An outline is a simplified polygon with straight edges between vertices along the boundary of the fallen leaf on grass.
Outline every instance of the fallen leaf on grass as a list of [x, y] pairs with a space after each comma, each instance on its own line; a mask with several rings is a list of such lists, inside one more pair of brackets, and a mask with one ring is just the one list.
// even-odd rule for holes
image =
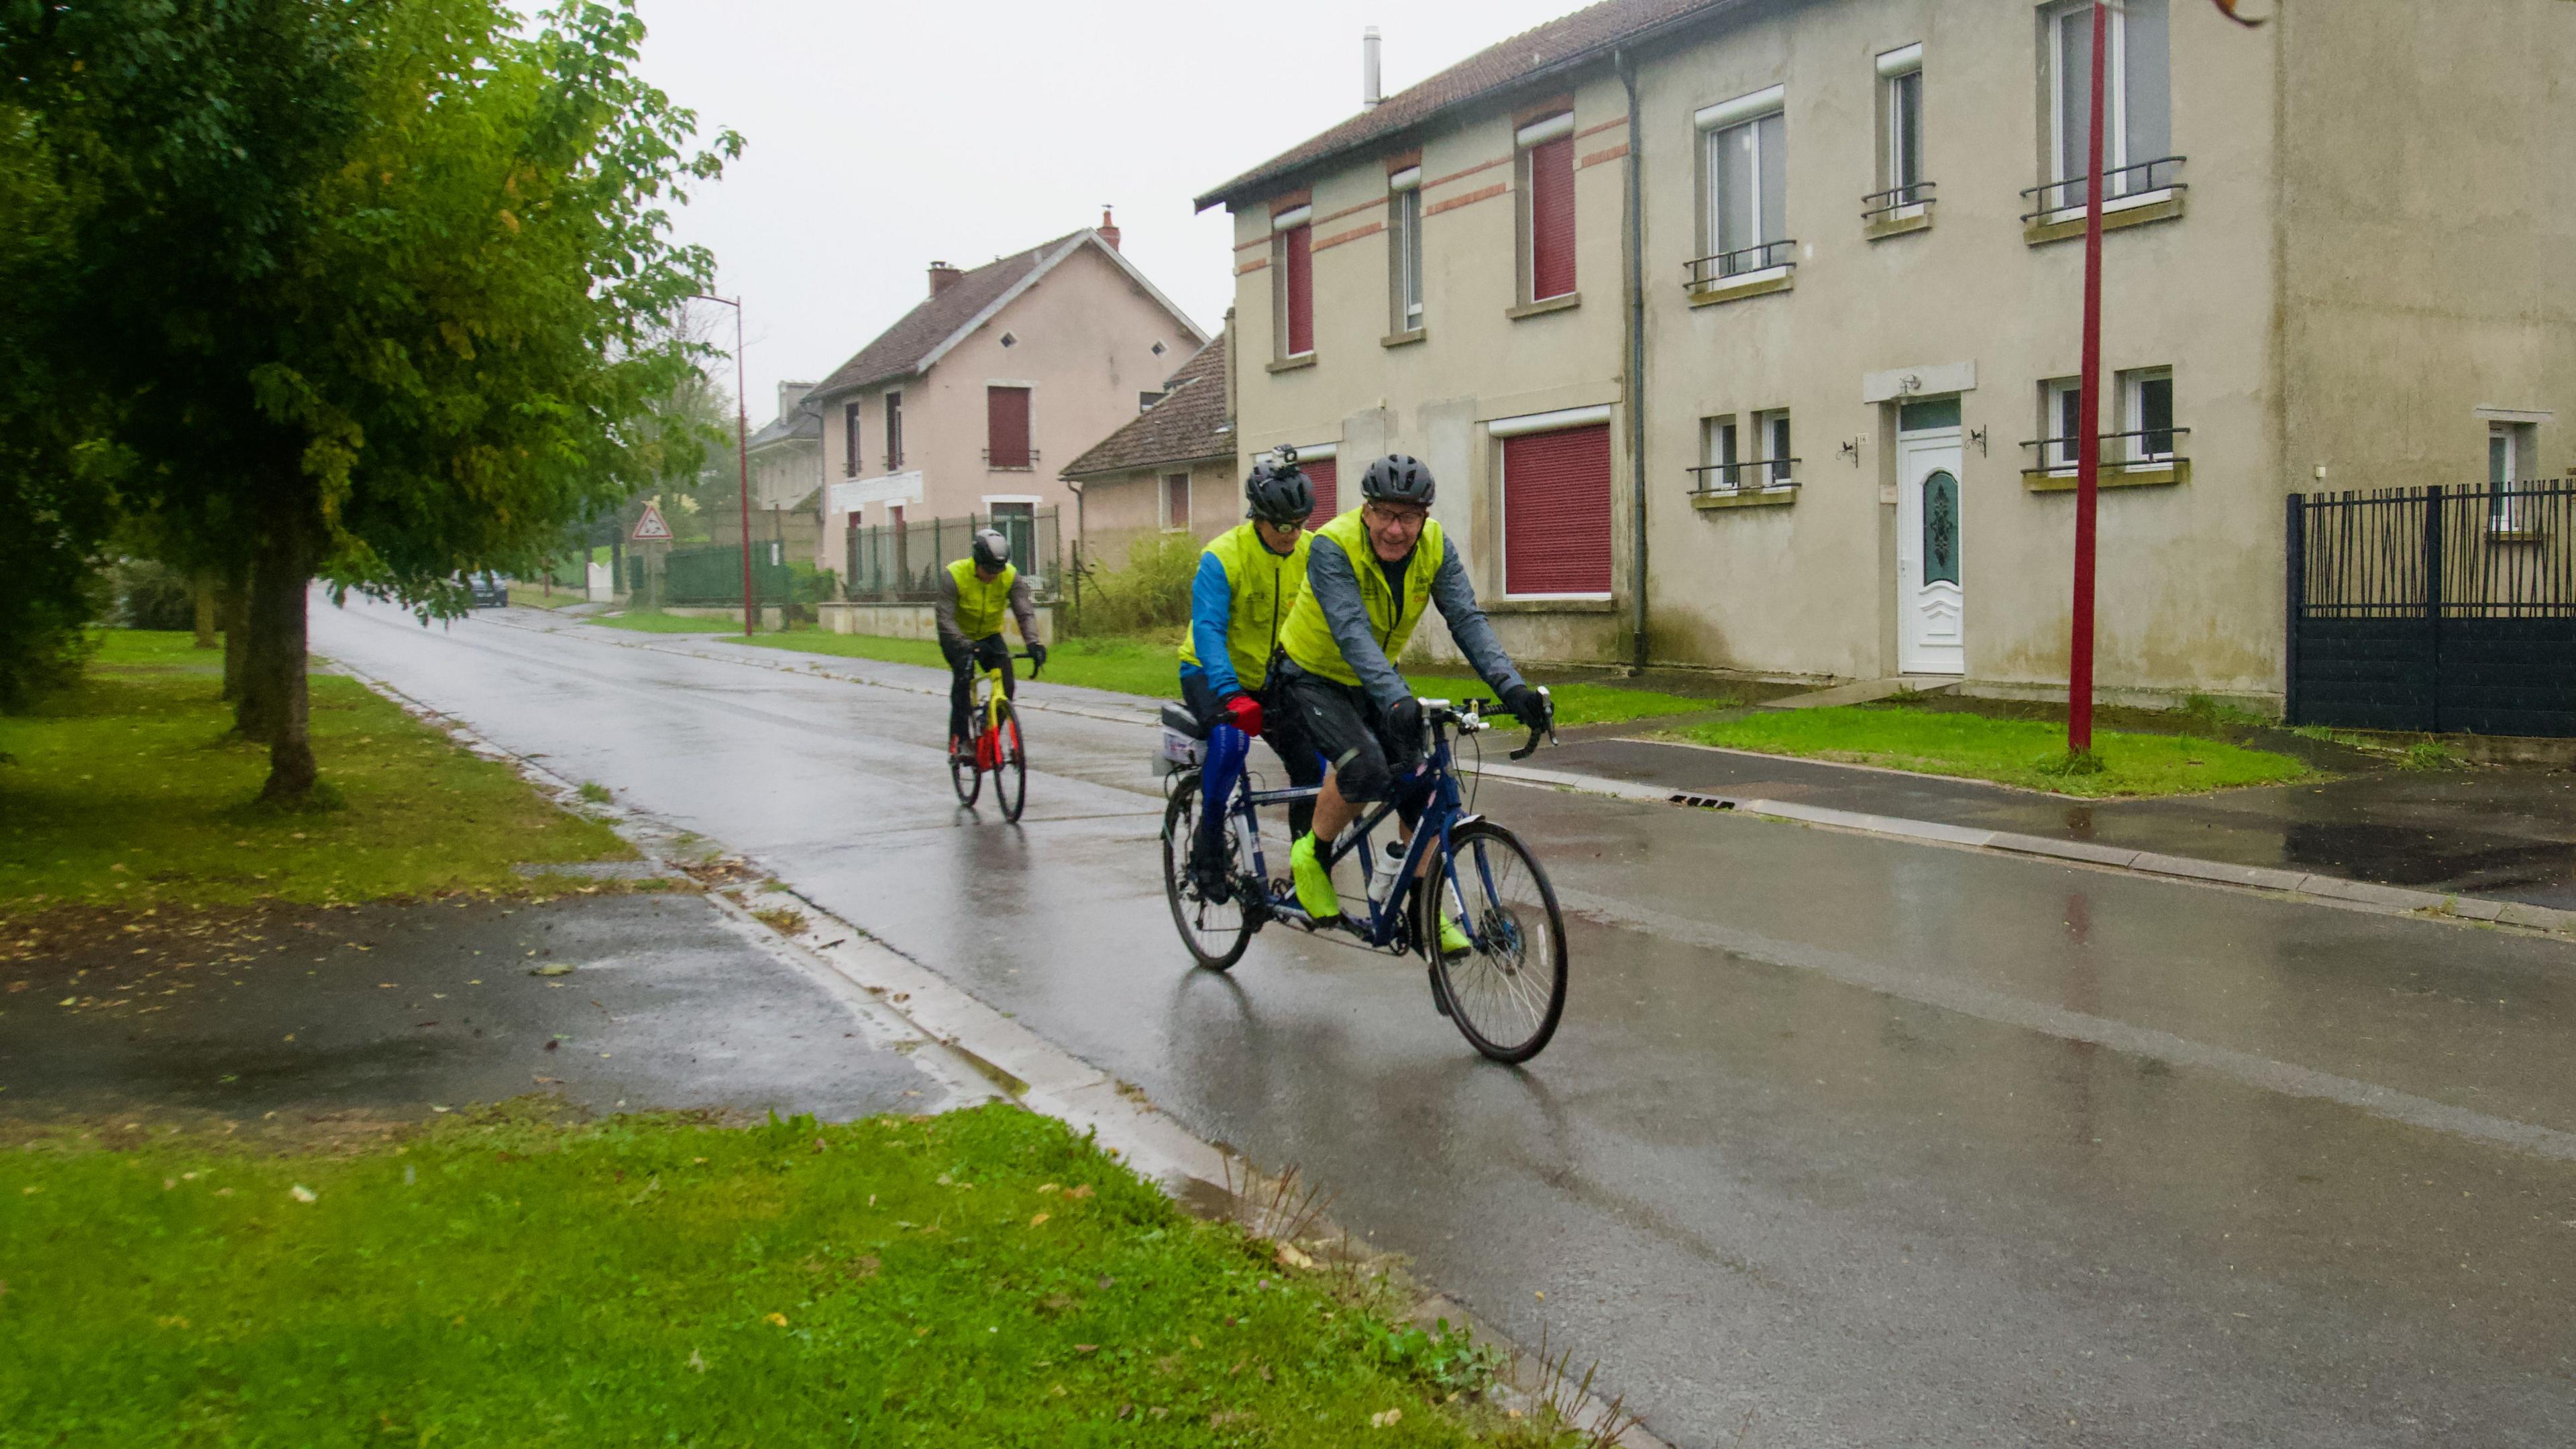
[[1031, 1220], [1030, 1226], [1034, 1227], [1042, 1225], [1051, 1219], [1049, 1213], [1041, 1211], [1035, 1214]]
[[1066, 1190], [1065, 1195], [1069, 1198], [1077, 1200], [1086, 1199], [1094, 1195], [1095, 1190], [1091, 1185], [1085, 1184]]
[[707, 1372], [707, 1365], [698, 1350], [694, 1349], [684, 1366], [701, 1374]]
[[1400, 1409], [1390, 1409], [1371, 1415], [1370, 1422], [1372, 1428], [1390, 1428], [1401, 1420], [1402, 1414]]
[[296, 1201], [302, 1203], [315, 1203], [318, 1199], [318, 1195], [310, 1188], [300, 1185], [293, 1185], [290, 1190], [290, 1196]]
[[1276, 1258], [1284, 1266], [1311, 1271], [1316, 1265], [1312, 1258], [1292, 1245], [1284, 1242], [1277, 1245]]
[[777, 1326], [787, 1326], [788, 1320], [783, 1313], [773, 1312], [765, 1316], [764, 1321]]

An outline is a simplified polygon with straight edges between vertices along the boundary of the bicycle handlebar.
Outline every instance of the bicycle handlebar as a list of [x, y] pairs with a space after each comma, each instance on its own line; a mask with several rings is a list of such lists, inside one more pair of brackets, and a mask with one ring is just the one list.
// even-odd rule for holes
[[1021, 652], [1010, 656], [1013, 660], [1026, 661], [1031, 665], [1028, 677], [1033, 680], [1037, 678], [1042, 671], [1042, 664], [1029, 653]]
[[[1454, 706], [1443, 700], [1422, 700], [1427, 719], [1447, 718], [1458, 722], [1465, 732], [1476, 732], [1491, 727], [1487, 716], [1513, 714], [1502, 703], [1491, 699], [1470, 699], [1463, 704]], [[1545, 724], [1531, 724], [1528, 738], [1522, 746], [1510, 752], [1508, 758], [1515, 761], [1527, 758], [1539, 748], [1542, 736], [1551, 744], [1557, 743], [1552, 696], [1547, 688], [1541, 686], [1538, 693], [1551, 704]]]

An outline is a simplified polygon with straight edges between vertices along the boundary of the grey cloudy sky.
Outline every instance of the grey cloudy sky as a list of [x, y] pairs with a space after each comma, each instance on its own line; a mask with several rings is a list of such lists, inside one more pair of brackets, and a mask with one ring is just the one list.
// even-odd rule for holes
[[713, 129], [729, 125], [748, 139], [746, 155], [679, 216], [679, 234], [716, 252], [723, 292], [746, 297], [751, 421], [756, 428], [773, 412], [777, 381], [822, 376], [922, 298], [932, 258], [972, 266], [1097, 222], [1103, 202], [1114, 204], [1126, 252], [1201, 328], [1214, 332], [1231, 297], [1230, 232], [1222, 210], [1192, 217], [1191, 198], [1358, 110], [1362, 28], [1373, 23], [1385, 34], [1384, 83], [1389, 95], [1498, 40], [1580, 6], [1585, 0], [1314, 0], [1289, 8], [1201, 0], [1130, 0], [1114, 4], [1037, 4], [982, 0], [895, 4], [841, 0], [645, 0], [645, 74]]

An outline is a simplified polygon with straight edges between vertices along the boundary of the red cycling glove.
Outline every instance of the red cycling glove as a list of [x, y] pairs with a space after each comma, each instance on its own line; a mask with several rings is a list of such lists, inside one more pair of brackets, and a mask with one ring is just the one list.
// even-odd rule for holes
[[1260, 702], [1249, 695], [1237, 694], [1226, 700], [1223, 707], [1229, 723], [1248, 736], [1260, 736], [1263, 723], [1263, 711]]

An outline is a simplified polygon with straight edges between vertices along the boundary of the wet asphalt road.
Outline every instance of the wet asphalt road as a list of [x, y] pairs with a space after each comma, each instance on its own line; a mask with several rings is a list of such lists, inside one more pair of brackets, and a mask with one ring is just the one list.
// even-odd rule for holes
[[2566, 1446], [2576, 1433], [2576, 951], [2551, 941], [1692, 811], [1488, 784], [1481, 804], [1537, 845], [1573, 915], [1574, 997], [1555, 1045], [1526, 1071], [1483, 1064], [1431, 1010], [1420, 967], [1273, 930], [1228, 978], [1188, 971], [1160, 895], [1147, 735], [1110, 699], [1030, 716], [1030, 811], [1019, 828], [955, 807], [938, 745], [945, 713], [930, 672], [611, 631], [513, 612], [427, 632], [391, 610], [316, 608], [315, 646], [473, 723], [490, 738], [750, 855], [822, 903], [1265, 1164], [1298, 1163], [1339, 1193], [1333, 1214], [1512, 1332], [1593, 1358], [1665, 1438], [1687, 1445]]

